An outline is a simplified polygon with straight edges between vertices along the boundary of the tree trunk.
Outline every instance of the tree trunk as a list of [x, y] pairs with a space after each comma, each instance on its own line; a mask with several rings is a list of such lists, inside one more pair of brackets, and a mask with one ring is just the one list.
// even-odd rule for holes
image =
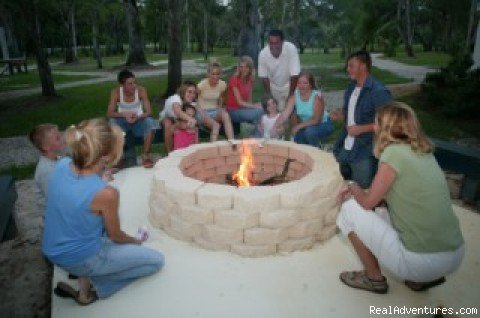
[[43, 46], [41, 34], [41, 28], [39, 15], [37, 5], [38, 7], [38, 2], [33, 2], [33, 21], [31, 21], [32, 25], [32, 42], [36, 57], [38, 71], [42, 87], [42, 95], [44, 96], [53, 97], [57, 95], [54, 85], [51, 69], [49, 65], [48, 60], [44, 51]]
[[75, 1], [72, 1], [71, 7], [70, 10], [70, 23], [71, 27], [72, 45], [73, 57], [73, 61], [77, 61], [78, 60], [77, 47], [76, 31], [75, 18]]
[[187, 52], [191, 52], [191, 48], [190, 31], [190, 26], [189, 11], [188, 0], [186, 0], [185, 7], [185, 16], [186, 26], [186, 48]]
[[103, 68], [101, 54], [100, 47], [98, 41], [98, 26], [97, 15], [95, 12], [94, 20], [92, 24], [92, 39], [94, 50], [94, 51], [95, 58], [97, 62], [97, 66], [98, 70]]
[[239, 35], [238, 40], [238, 50], [237, 52], [239, 56], [247, 55], [252, 58], [256, 66], [258, 65], [258, 61], [260, 34], [259, 12], [258, 7], [258, 0], [247, 0], [243, 2], [244, 7], [242, 20], [245, 21]]
[[178, 87], [180, 86], [182, 78], [182, 32], [181, 28], [182, 24], [178, 22], [182, 20], [182, 13], [184, 5], [184, 0], [168, 0], [169, 24], [169, 36], [168, 59], [168, 83], [167, 90], [163, 96], [167, 97], [174, 94]]
[[[398, 0], [397, 11], [397, 27], [399, 34], [403, 40], [406, 54], [410, 57], [414, 57], [413, 44], [413, 38], [411, 22], [411, 17], [410, 0]], [[404, 13], [405, 19], [402, 18], [402, 11]]]
[[471, 0], [471, 4], [469, 20], [468, 28], [467, 32], [465, 48], [466, 52], [470, 53], [471, 49], [471, 44], [472, 36], [474, 25], [475, 20], [476, 0]]
[[145, 56], [144, 49], [144, 45], [142, 33], [142, 28], [136, 0], [123, 0], [125, 8], [128, 33], [129, 41], [129, 51], [126, 63], [127, 66], [145, 65], [148, 64]]
[[208, 19], [207, 12], [207, 8], [205, 8], [204, 11], [203, 21], [204, 27], [204, 37], [203, 42], [204, 40], [203, 47], [204, 60], [207, 61], [208, 57], [208, 27], [207, 23]]

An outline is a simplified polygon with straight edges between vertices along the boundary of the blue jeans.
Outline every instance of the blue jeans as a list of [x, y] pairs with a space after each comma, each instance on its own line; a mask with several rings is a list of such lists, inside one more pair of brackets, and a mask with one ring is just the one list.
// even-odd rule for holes
[[238, 123], [247, 122], [253, 124], [258, 124], [261, 118], [261, 117], [264, 113], [263, 109], [259, 108], [253, 108], [241, 107], [235, 110], [229, 109], [228, 108], [228, 112], [230, 116], [232, 123]]
[[336, 159], [339, 163], [340, 171], [345, 180], [352, 180], [359, 184], [363, 189], [368, 189], [372, 182], [377, 170], [378, 161], [375, 157], [371, 156], [365, 158], [354, 162], [345, 162], [344, 158], [348, 157], [348, 150], [342, 148], [338, 154]]
[[294, 136], [294, 140], [296, 143], [310, 145], [315, 147], [319, 147], [322, 139], [330, 135], [334, 130], [334, 126], [331, 121], [328, 121], [300, 129]]
[[130, 244], [118, 244], [114, 243], [105, 237], [100, 251], [79, 264], [64, 266], [60, 266], [67, 271], [80, 277], [89, 277], [96, 291], [99, 298], [105, 298], [110, 296], [137, 279], [141, 277], [150, 275], [159, 271], [164, 265], [164, 256], [160, 253], [154, 250], [140, 245]]
[[159, 128], [159, 123], [151, 117], [147, 117], [136, 122], [132, 124], [128, 123], [124, 117], [115, 117], [111, 120], [120, 127], [123, 131], [127, 133], [127, 132], [131, 131], [135, 137], [144, 137], [149, 134], [153, 130]]

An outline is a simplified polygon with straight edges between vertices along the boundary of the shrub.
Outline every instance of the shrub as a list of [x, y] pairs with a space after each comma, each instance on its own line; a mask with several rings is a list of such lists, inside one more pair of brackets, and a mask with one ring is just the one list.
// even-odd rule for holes
[[451, 118], [474, 119], [480, 118], [480, 109], [479, 105], [480, 97], [480, 69], [469, 70], [473, 63], [469, 55], [456, 55], [446, 67], [441, 69], [440, 72], [427, 74], [426, 78], [422, 86], [422, 97], [423, 101], [427, 107], [438, 111], [445, 116]]

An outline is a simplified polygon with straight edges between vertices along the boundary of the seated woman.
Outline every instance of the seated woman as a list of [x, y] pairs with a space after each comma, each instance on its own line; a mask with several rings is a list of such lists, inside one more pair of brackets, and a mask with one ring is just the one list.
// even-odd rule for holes
[[[349, 238], [364, 267], [362, 271], [344, 272], [340, 274], [340, 280], [350, 287], [363, 289], [377, 293], [387, 293], [388, 284], [380, 269], [380, 264], [400, 279], [405, 280], [405, 284], [414, 291], [424, 290], [444, 282], [444, 276], [456, 270], [461, 263], [464, 255], [464, 242], [458, 220], [452, 209], [448, 187], [443, 173], [433, 155], [433, 146], [421, 130], [420, 125], [412, 109], [403, 103], [393, 102], [378, 110], [374, 126], [375, 136], [374, 154], [379, 160], [379, 167], [369, 190], [364, 190], [354, 183], [350, 183], [339, 195], [344, 202], [336, 222], [343, 234]], [[373, 210], [382, 200], [386, 200], [389, 212], [384, 215]]]
[[226, 89], [227, 88], [226, 83], [222, 80], [220, 78], [222, 71], [220, 64], [217, 62], [212, 62], [208, 65], [207, 72], [207, 77], [199, 82], [197, 86], [198, 92], [198, 100], [199, 108], [196, 109], [201, 113], [201, 116], [208, 116], [224, 126], [224, 129], [227, 139], [233, 139], [234, 137], [233, 129], [229, 114], [224, 108]]
[[290, 116], [294, 113], [291, 130], [291, 134], [295, 143], [311, 145], [319, 148], [321, 139], [330, 135], [335, 128], [330, 120], [328, 112], [325, 110], [324, 101], [320, 91], [316, 89], [316, 85], [313, 75], [308, 72], [304, 71], [299, 74], [296, 88], [293, 95], [288, 98], [285, 109], [274, 125], [273, 131], [279, 131], [281, 127]]
[[135, 137], [144, 137], [143, 152], [143, 166], [146, 168], [152, 168], [154, 164], [150, 156], [150, 151], [154, 136], [154, 130], [159, 127], [158, 122], [151, 117], [151, 106], [146, 89], [141, 86], [135, 84], [135, 75], [128, 70], [123, 70], [118, 75], [118, 81], [121, 86], [112, 90], [108, 106], [107, 115], [110, 118], [126, 132], [131, 131]]
[[230, 79], [227, 90], [227, 98], [226, 107], [232, 122], [239, 124], [243, 122], [251, 123], [257, 127], [264, 112], [260, 103], [252, 103], [252, 94], [255, 74], [254, 73], [254, 67], [253, 60], [248, 56], [243, 56], [239, 59], [236, 72]]
[[[204, 113], [196, 102], [197, 96], [197, 85], [193, 82], [188, 80], [183, 82], [179, 88], [177, 93], [169, 97], [165, 102], [165, 106], [160, 115], [160, 119], [164, 129], [164, 136], [165, 146], [167, 153], [173, 151], [173, 146], [174, 124], [177, 119], [184, 121], [188, 123], [188, 127], [192, 128], [196, 127], [199, 122], [210, 129], [210, 139], [212, 143], [217, 140], [220, 127], [220, 124]], [[195, 117], [190, 116], [182, 110], [183, 103], [189, 103], [195, 106], [197, 111]]]
[[[130, 236], [121, 230], [118, 212], [119, 194], [115, 188], [109, 186], [99, 175], [103, 169], [116, 163], [122, 155], [123, 139], [123, 132], [118, 126], [109, 124], [105, 119], [84, 120], [77, 126], [72, 126], [66, 130], [65, 137], [71, 152], [71, 158], [66, 157], [59, 161], [50, 179], [46, 207], [42, 251], [49, 260], [69, 273], [78, 276], [79, 292], [65, 282], [59, 282], [56, 289], [56, 294], [71, 297], [80, 305], [88, 305], [98, 298], [107, 298], [138, 278], [156, 273], [163, 267], [164, 261], [163, 255], [154, 250], [141, 246], [142, 241]], [[92, 284], [96, 291], [92, 290]]]

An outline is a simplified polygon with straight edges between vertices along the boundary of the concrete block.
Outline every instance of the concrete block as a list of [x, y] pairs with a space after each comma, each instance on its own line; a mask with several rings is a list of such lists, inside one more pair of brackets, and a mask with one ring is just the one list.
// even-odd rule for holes
[[302, 164], [305, 162], [305, 158], [306, 154], [303, 152], [299, 150], [292, 147], [289, 148], [289, 153], [288, 157], [295, 160], [295, 162]]
[[263, 245], [256, 245], [236, 244], [232, 244], [231, 248], [231, 252], [232, 252], [244, 257], [262, 257], [275, 254], [277, 252], [277, 248], [275, 244]]
[[257, 164], [274, 164], [274, 158], [272, 155], [266, 154], [260, 155], [260, 154], [258, 155], [254, 155], [254, 163]]
[[322, 218], [332, 209], [337, 206], [336, 197], [332, 196], [333, 197], [321, 198], [317, 199], [313, 204], [305, 207], [300, 208], [299, 213], [301, 219], [303, 220], [318, 219]]
[[286, 157], [286, 159], [289, 155], [289, 148], [286, 146], [281, 145], [269, 144], [268, 147], [268, 153], [274, 156]]
[[150, 212], [148, 215], [148, 219], [151, 224], [155, 227], [162, 228], [169, 227], [170, 225], [170, 213], [167, 211], [158, 206], [154, 206], [156, 207], [151, 207]]
[[184, 177], [174, 180], [169, 180], [165, 182], [165, 187], [167, 195], [175, 202], [181, 202], [184, 204], [190, 204], [192, 205], [196, 203], [196, 198], [195, 193], [200, 187], [204, 185], [204, 183], [200, 181], [189, 178]]
[[228, 229], [220, 227], [216, 225], [204, 225], [202, 230], [201, 237], [211, 242], [218, 243], [239, 243], [243, 242], [244, 236], [243, 230], [237, 229]]
[[241, 161], [240, 155], [233, 155], [226, 157], [226, 165], [240, 165]]
[[193, 163], [185, 169], [184, 174], [190, 176], [192, 176], [201, 171], [204, 169], [203, 162], [204, 161], [200, 160]]
[[192, 236], [179, 231], [176, 229], [174, 229], [170, 226], [166, 227], [164, 227], [163, 230], [166, 233], [170, 236], [178, 240], [190, 242], [192, 241]]
[[209, 208], [201, 207], [197, 205], [180, 205], [180, 210], [179, 208], [181, 218], [193, 224], [213, 224], [213, 211]]
[[259, 225], [259, 213], [249, 213], [241, 212], [234, 210], [220, 210], [214, 212], [214, 222], [217, 226], [229, 229], [245, 229], [254, 227]]
[[279, 209], [281, 210], [270, 211], [265, 211], [260, 214], [260, 227], [273, 228], [271, 229], [278, 228], [288, 227], [297, 223], [299, 217], [295, 211], [291, 209], [284, 209], [286, 210]]
[[223, 166], [217, 167], [216, 170], [215, 170], [218, 175], [230, 175], [237, 171], [239, 167], [238, 165], [225, 165]]
[[324, 228], [323, 228], [321, 232], [315, 235], [315, 239], [318, 241], [324, 241], [328, 239], [329, 239], [337, 234], [338, 230], [337, 231], [337, 227], [334, 223], [334, 225], [330, 225]]
[[233, 205], [233, 196], [236, 190], [234, 187], [226, 185], [206, 184], [200, 188], [196, 192], [196, 200], [200, 207], [215, 209], [231, 209]]
[[201, 247], [208, 250], [217, 251], [230, 251], [230, 244], [224, 243], [212, 242], [207, 240], [200, 236], [193, 237], [193, 241]]
[[178, 233], [182, 234], [182, 236], [186, 237], [188, 241], [192, 240], [194, 236], [199, 236], [202, 230], [202, 226], [198, 224], [193, 224], [183, 219], [179, 216], [175, 215], [171, 215], [170, 218], [170, 222], [171, 222], [170, 226], [172, 230]]
[[196, 151], [195, 155], [198, 160], [206, 159], [210, 158], [214, 158], [218, 156], [219, 154], [219, 152], [217, 146], [211, 145], [210, 147], [201, 149], [197, 151]]
[[208, 159], [204, 159], [202, 160], [204, 168], [207, 169], [209, 169], [224, 166], [226, 165], [226, 157], [218, 156], [217, 157]]
[[279, 244], [278, 245], [278, 252], [287, 252], [289, 253], [294, 251], [298, 251], [310, 249], [312, 248], [315, 241], [315, 240], [314, 236], [309, 236], [309, 237], [297, 239], [290, 239], [286, 240]]
[[315, 196], [316, 184], [304, 179], [277, 186], [276, 188], [281, 194], [280, 199], [282, 208], [295, 208], [307, 206], [311, 205], [317, 197]]
[[312, 220], [302, 221], [296, 224], [289, 228], [288, 234], [289, 238], [304, 238], [315, 235], [321, 232], [323, 227], [323, 220], [319, 219], [314, 219]]
[[278, 192], [269, 187], [255, 186], [250, 187], [242, 187], [235, 190], [234, 197], [234, 209], [243, 212], [256, 212], [269, 211], [274, 210], [278, 208], [280, 204], [280, 197]]
[[261, 228], [251, 228], [244, 231], [245, 232], [244, 243], [248, 245], [266, 245], [277, 244], [282, 242], [288, 238], [289, 233], [288, 229], [284, 228], [273, 229]]

